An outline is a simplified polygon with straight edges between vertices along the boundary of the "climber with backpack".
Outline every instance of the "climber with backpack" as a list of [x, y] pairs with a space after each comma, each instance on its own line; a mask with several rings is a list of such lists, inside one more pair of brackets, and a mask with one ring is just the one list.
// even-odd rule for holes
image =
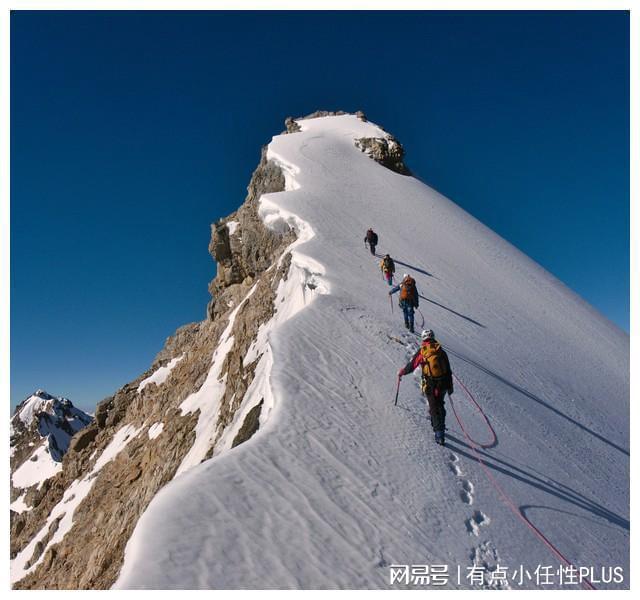
[[399, 305], [403, 311], [405, 327], [409, 329], [411, 333], [414, 333], [414, 309], [419, 307], [419, 295], [415, 281], [410, 275], [405, 273], [402, 282], [394, 287], [389, 293], [390, 296], [400, 290]]
[[393, 260], [388, 253], [386, 254], [380, 264], [380, 268], [382, 272], [384, 277], [390, 287], [392, 285], [392, 281], [393, 275], [395, 271], [395, 265]]
[[369, 244], [371, 254], [375, 255], [375, 248], [378, 243], [378, 236], [371, 227], [367, 231], [364, 239], [365, 245]]
[[422, 342], [420, 347], [406, 366], [400, 369], [398, 373], [398, 379], [413, 372], [417, 367], [422, 366], [421, 390], [428, 402], [430, 419], [435, 436], [435, 441], [440, 445], [444, 445], [445, 418], [446, 417], [445, 400], [446, 394], [453, 395], [453, 379], [448, 356], [436, 339], [432, 330], [423, 330], [421, 336]]

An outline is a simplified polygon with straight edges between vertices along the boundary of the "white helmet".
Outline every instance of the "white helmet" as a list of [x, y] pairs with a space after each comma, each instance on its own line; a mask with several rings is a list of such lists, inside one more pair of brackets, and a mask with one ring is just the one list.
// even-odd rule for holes
[[429, 329], [430, 330], [423, 330], [421, 333], [421, 338], [423, 341], [427, 341], [434, 340], [435, 336], [433, 331]]

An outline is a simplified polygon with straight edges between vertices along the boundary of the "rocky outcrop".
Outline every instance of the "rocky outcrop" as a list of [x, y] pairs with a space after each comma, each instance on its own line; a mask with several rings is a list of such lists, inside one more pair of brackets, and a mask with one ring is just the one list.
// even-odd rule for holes
[[69, 452], [79, 452], [87, 447], [91, 443], [94, 441], [99, 431], [99, 429], [96, 423], [82, 430], [72, 438], [69, 448]]
[[[295, 236], [293, 232], [284, 235], [276, 233], [266, 228], [258, 214], [258, 200], [262, 194], [284, 191], [285, 187], [284, 175], [279, 167], [272, 161], [267, 160], [266, 145], [262, 150], [260, 162], [253, 174], [247, 189], [248, 195], [240, 209], [225, 219], [212, 225], [212, 234], [209, 251], [217, 265], [217, 275], [208, 287], [212, 297], [207, 308], [207, 316], [211, 321], [225, 312], [231, 304], [236, 306], [244, 289], [233, 286], [244, 284], [245, 288], [253, 283], [256, 275], [266, 270], [281, 252], [283, 247], [292, 242]], [[233, 224], [232, 230], [229, 224]]]
[[248, 440], [256, 433], [259, 428], [259, 419], [264, 401], [262, 398], [259, 403], [248, 412], [239, 431], [233, 440], [232, 447], [235, 447]]
[[394, 138], [387, 134], [387, 137], [381, 138], [361, 138], [356, 141], [356, 146], [374, 160], [389, 169], [403, 175], [410, 175], [411, 173], [404, 163], [404, 150], [401, 144]]
[[301, 131], [301, 129], [299, 125], [293, 117], [287, 117], [285, 120], [285, 131], [282, 133], [295, 133]]

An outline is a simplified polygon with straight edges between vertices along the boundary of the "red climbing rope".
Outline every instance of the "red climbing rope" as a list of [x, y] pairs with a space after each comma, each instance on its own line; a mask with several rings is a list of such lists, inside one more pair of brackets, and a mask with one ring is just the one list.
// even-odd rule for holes
[[[456, 419], [463, 433], [469, 442], [472, 451], [485, 473], [490, 482], [497, 491], [501, 499], [514, 514], [551, 550], [553, 554], [568, 566], [574, 568], [578, 573], [578, 568], [562, 554], [544, 534], [524, 516], [514, 502], [501, 487], [487, 466], [478, 452], [478, 448], [485, 448], [493, 445], [497, 439], [495, 432], [484, 412], [471, 393], [455, 374], [454, 375], [456, 380], [466, 393], [481, 414], [492, 433], [493, 439], [491, 443], [486, 445], [480, 444], [474, 441], [468, 433], [456, 410], [453, 402], [451, 396], [449, 397], [450, 403]], [[595, 586], [588, 580], [581, 580], [581, 584], [586, 588], [596, 590]]]
[[454, 376], [457, 382], [463, 389], [468, 397], [474, 405], [484, 420], [492, 436], [491, 442], [485, 443], [481, 443], [474, 440], [467, 433], [454, 407], [452, 398], [449, 397], [450, 402], [457, 420], [464, 433], [472, 443], [481, 448], [488, 448], [493, 446], [497, 440], [497, 436], [489, 420], [478, 403], [463, 382], [454, 374]]

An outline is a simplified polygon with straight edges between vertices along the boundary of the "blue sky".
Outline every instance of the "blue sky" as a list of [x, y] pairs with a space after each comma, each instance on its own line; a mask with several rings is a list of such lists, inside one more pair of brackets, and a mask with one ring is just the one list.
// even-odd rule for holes
[[11, 406], [40, 386], [87, 409], [147, 368], [168, 337], [182, 324], [203, 319], [215, 266], [207, 252], [211, 222], [233, 211], [242, 202], [262, 145], [283, 129], [284, 118], [323, 109], [361, 110], [403, 142], [411, 170], [548, 269], [624, 330], [629, 330], [629, 25], [627, 12], [326, 12], [13, 12], [11, 21]]

